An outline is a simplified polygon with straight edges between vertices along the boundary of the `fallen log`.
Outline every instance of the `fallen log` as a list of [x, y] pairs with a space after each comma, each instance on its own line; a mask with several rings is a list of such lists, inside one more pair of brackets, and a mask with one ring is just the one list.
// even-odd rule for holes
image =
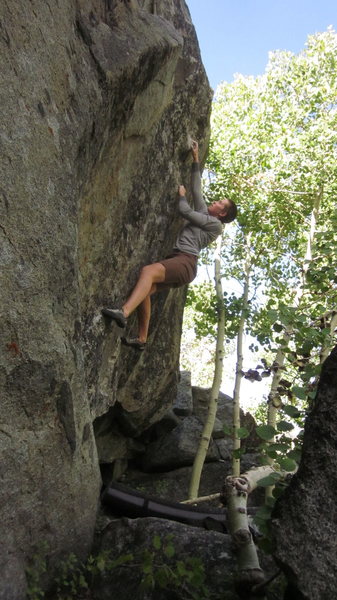
[[163, 500], [147, 495], [145, 495], [122, 484], [114, 482], [104, 489], [101, 495], [101, 502], [115, 514], [125, 516], [132, 518], [147, 517], [157, 517], [176, 521], [198, 527], [227, 533], [226, 518], [226, 512], [224, 509], [195, 507], [180, 503]]

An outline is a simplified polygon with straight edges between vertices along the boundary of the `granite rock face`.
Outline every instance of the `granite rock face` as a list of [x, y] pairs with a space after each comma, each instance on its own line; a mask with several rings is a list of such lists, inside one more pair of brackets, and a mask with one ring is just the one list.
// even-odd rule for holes
[[[59, 0], [53, 3], [43, 0], [20, 1], [13, 3], [3, 2], [0, 7], [1, 99], [0, 268], [1, 272], [0, 367], [1, 419], [0, 437], [1, 501], [0, 600], [22, 600], [25, 596], [24, 565], [42, 541], [48, 546], [50, 573], [60, 554], [79, 550], [85, 555], [91, 543], [100, 484], [100, 477], [93, 422], [105, 414], [113, 421], [116, 456], [129, 452], [130, 440], [165, 414], [175, 394], [184, 290], [173, 290], [154, 299], [149, 345], [141, 356], [120, 347], [120, 331], [100, 317], [102, 306], [121, 303], [134, 284], [141, 266], [168, 254], [181, 224], [176, 212], [176, 188], [180, 182], [188, 185], [190, 162], [187, 143], [190, 135], [203, 140], [202, 151], [206, 149], [211, 95], [190, 16], [184, 0], [151, 1], [133, 0]], [[113, 445], [103, 445], [111, 460], [115, 456]], [[136, 320], [130, 319], [131, 330]]]
[[337, 568], [336, 561], [337, 509], [336, 500], [337, 484], [337, 346], [323, 365], [317, 394], [306, 421], [302, 457], [299, 469], [283, 496], [278, 500], [274, 514], [273, 527], [276, 545], [276, 558], [288, 578], [289, 583], [288, 598], [307, 600], [328, 600], [336, 595]]

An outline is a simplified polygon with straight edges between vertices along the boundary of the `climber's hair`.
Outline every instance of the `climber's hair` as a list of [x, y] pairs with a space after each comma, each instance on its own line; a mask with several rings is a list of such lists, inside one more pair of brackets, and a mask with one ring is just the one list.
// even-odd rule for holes
[[228, 210], [226, 215], [224, 216], [219, 216], [220, 221], [224, 224], [232, 222], [236, 217], [237, 215], [237, 207], [235, 203], [235, 202], [228, 198], [226, 198], [229, 204]]

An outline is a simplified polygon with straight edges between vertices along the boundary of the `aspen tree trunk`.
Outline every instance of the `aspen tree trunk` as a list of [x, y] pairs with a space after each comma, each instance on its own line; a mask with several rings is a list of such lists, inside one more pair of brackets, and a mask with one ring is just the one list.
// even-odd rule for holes
[[[312, 260], [312, 251], [314, 239], [316, 233], [316, 229], [318, 217], [324, 190], [322, 186], [319, 190], [314, 200], [314, 204], [313, 209], [311, 215], [310, 230], [308, 233], [306, 254], [304, 258], [303, 267], [303, 271], [302, 282], [304, 288], [305, 286], [307, 273], [309, 269], [310, 264]], [[299, 291], [299, 297], [304, 293]]]
[[[281, 346], [277, 352], [274, 362], [272, 366], [273, 371], [273, 375], [271, 387], [268, 397], [268, 424], [276, 428], [277, 414], [281, 404], [281, 401], [278, 392], [278, 388], [280, 381], [282, 377], [282, 371], [284, 364], [285, 358], [285, 354]], [[284, 333], [282, 346], [287, 346], [290, 339], [291, 333], [291, 328], [287, 328]]]
[[220, 235], [218, 240], [214, 263], [215, 283], [215, 288], [217, 300], [218, 321], [217, 326], [217, 332], [214, 373], [208, 408], [208, 412], [197, 452], [194, 460], [188, 496], [190, 500], [198, 496], [201, 474], [209, 446], [216, 416], [219, 393], [222, 379], [224, 348], [225, 322], [225, 314], [221, 276], [220, 260], [222, 239]]
[[[277, 415], [282, 402], [278, 393], [278, 387], [282, 377], [284, 361], [285, 361], [285, 353], [281, 346], [277, 352], [273, 365], [274, 374], [273, 375], [271, 387], [268, 397], [268, 404], [267, 423], [275, 429], [276, 429]], [[292, 330], [289, 326], [285, 331], [283, 337], [283, 342], [282, 346], [286, 346], [289, 342]], [[268, 486], [265, 491], [265, 495], [266, 499], [272, 496], [273, 486]], [[273, 466], [274, 463], [274, 459], [267, 457], [268, 463]], [[269, 440], [271, 444], [275, 441], [275, 436]]]
[[248, 300], [250, 280], [251, 265], [250, 242], [251, 234], [248, 234], [246, 241], [246, 248], [247, 252], [244, 270], [245, 277], [244, 281], [243, 300], [239, 329], [237, 337], [237, 353], [236, 372], [233, 396], [233, 447], [232, 470], [233, 476], [239, 476], [240, 472], [240, 459], [236, 456], [236, 452], [241, 448], [241, 441], [237, 434], [238, 430], [240, 427], [240, 391], [242, 378], [243, 356], [243, 350], [244, 328], [246, 319], [246, 315], [248, 307]]
[[[329, 355], [331, 351], [330, 346], [327, 342], [322, 348], [320, 355], [320, 364], [322, 364], [326, 359]], [[337, 310], [336, 308], [336, 312], [332, 313], [331, 317], [330, 326], [330, 337], [332, 338], [333, 335], [337, 326]], [[318, 381], [318, 377], [317, 376], [316, 381], [317, 382]]]

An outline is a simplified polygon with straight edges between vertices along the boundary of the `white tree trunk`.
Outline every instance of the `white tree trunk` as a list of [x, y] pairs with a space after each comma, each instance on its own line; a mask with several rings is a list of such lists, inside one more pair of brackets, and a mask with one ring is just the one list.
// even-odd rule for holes
[[235, 451], [239, 450], [241, 446], [241, 441], [238, 435], [238, 430], [240, 427], [240, 391], [242, 378], [243, 356], [243, 350], [244, 330], [246, 319], [246, 314], [248, 307], [248, 301], [250, 281], [251, 265], [250, 242], [251, 233], [247, 235], [246, 242], [246, 249], [245, 274], [243, 296], [243, 301], [237, 339], [237, 351], [236, 372], [233, 396], [233, 447], [232, 472], [234, 476], [239, 476], [240, 472], [240, 458], [235, 456]]
[[194, 460], [188, 496], [190, 500], [197, 497], [200, 483], [201, 474], [209, 446], [215, 421], [218, 403], [218, 398], [222, 379], [224, 348], [225, 322], [225, 312], [223, 298], [223, 293], [221, 279], [220, 259], [221, 251], [221, 244], [222, 240], [220, 235], [218, 240], [216, 253], [214, 262], [215, 278], [215, 288], [217, 300], [218, 317], [216, 347], [215, 356], [214, 376], [209, 401], [207, 418], [205, 423], [197, 452]]
[[[331, 343], [329, 343], [331, 340], [337, 327], [337, 310], [336, 308], [336, 312], [332, 311], [330, 325], [330, 340], [322, 347], [320, 355], [320, 364], [322, 364], [326, 359], [329, 355], [331, 351]], [[318, 377], [317, 376], [316, 381], [318, 381]]]

